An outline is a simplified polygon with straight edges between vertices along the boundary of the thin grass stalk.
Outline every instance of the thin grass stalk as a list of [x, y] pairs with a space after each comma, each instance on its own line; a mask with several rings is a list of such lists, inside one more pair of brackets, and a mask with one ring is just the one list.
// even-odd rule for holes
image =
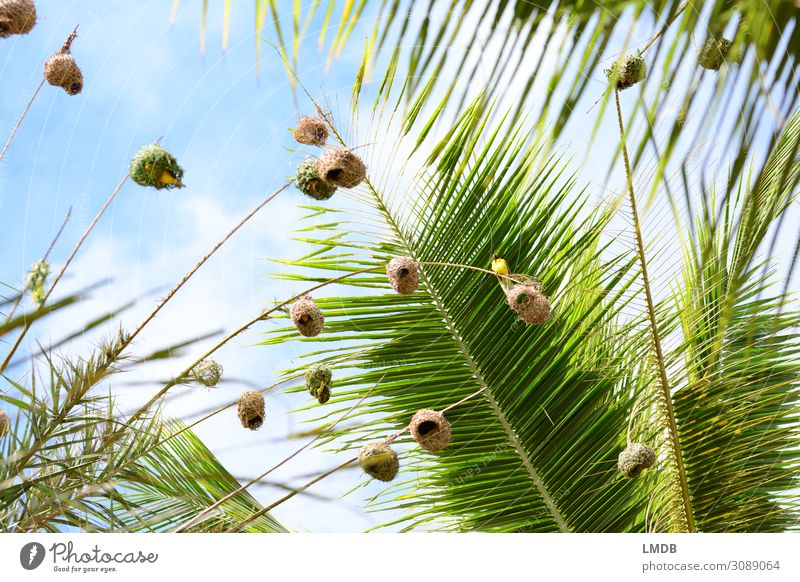
[[0, 162], [2, 161], [22, 122], [26, 116], [29, 110], [42, 88], [46, 80], [43, 78], [31, 98], [28, 102], [11, 133], [0, 155]]

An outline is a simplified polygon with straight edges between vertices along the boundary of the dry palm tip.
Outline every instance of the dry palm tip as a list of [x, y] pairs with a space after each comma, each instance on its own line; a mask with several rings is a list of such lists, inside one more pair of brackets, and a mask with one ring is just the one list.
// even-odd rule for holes
[[42, 260], [38, 260], [33, 266], [29, 272], [26, 279], [26, 286], [32, 293], [32, 298], [40, 307], [44, 304], [45, 290], [45, 286], [46, 280], [50, 272], [50, 267], [48, 263]]
[[159, 189], [184, 188], [182, 181], [184, 171], [177, 162], [176, 158], [159, 145], [154, 143], [140, 149], [131, 160], [129, 173], [132, 180], [139, 185]]
[[538, 284], [517, 284], [510, 288], [507, 293], [507, 302], [510, 308], [518, 314], [519, 319], [530, 325], [538, 325], [545, 322], [549, 317], [551, 313], [551, 307], [549, 301], [542, 293]]
[[634, 54], [628, 54], [619, 58], [612, 64], [611, 68], [605, 70], [606, 75], [611, 82], [616, 82], [616, 90], [623, 90], [629, 88], [645, 79], [646, 75], [646, 63], [641, 56]]
[[323, 364], [314, 364], [305, 371], [305, 381], [308, 392], [317, 399], [320, 404], [325, 404], [329, 399], [331, 394], [332, 380], [332, 372], [330, 368]]
[[698, 50], [698, 64], [703, 68], [710, 70], [718, 71], [725, 61], [733, 42], [723, 38], [719, 41], [714, 38], [708, 38], [702, 47]]
[[4, 410], [0, 409], [0, 438], [2, 438], [8, 431], [10, 427], [10, 420], [7, 414]]
[[437, 411], [424, 409], [414, 414], [410, 423], [409, 427], [412, 438], [425, 450], [433, 452], [438, 452], [447, 447], [451, 440], [451, 423], [447, 421], [442, 413]]
[[60, 50], [51, 56], [45, 61], [43, 73], [46, 80], [50, 85], [60, 87], [69, 95], [76, 95], [82, 92], [83, 86], [83, 75], [70, 51], [71, 44], [78, 34], [74, 31], [68, 38]]
[[327, 140], [328, 136], [328, 131], [325, 123], [316, 117], [304, 116], [298, 122], [294, 130], [294, 137], [297, 142], [306, 145], [323, 146]]
[[401, 294], [410, 294], [417, 290], [419, 283], [419, 266], [417, 262], [410, 257], [394, 257], [386, 266], [387, 275], [394, 290]]
[[297, 172], [295, 178], [295, 184], [298, 189], [306, 195], [317, 200], [326, 200], [333, 196], [336, 191], [336, 186], [326, 181], [319, 176], [318, 172], [317, 161], [312, 160], [308, 160], [298, 165]]
[[262, 393], [254, 391], [245, 391], [240, 397], [237, 402], [237, 415], [243, 427], [250, 430], [258, 430], [262, 425], [265, 418], [265, 400]]
[[371, 477], [381, 481], [388, 482], [393, 480], [399, 472], [399, 461], [397, 455], [385, 441], [376, 441], [365, 445], [360, 450], [358, 456], [358, 461], [363, 471]]
[[319, 177], [325, 181], [337, 187], [352, 188], [358, 186], [364, 179], [366, 175], [366, 166], [359, 156], [348, 149], [339, 148], [327, 149], [317, 161], [317, 169]]
[[301, 334], [306, 337], [314, 337], [320, 334], [324, 327], [324, 317], [321, 311], [311, 296], [307, 295], [303, 295], [293, 304], [290, 313], [291, 318], [293, 323]]
[[218, 363], [212, 359], [205, 359], [195, 366], [191, 372], [192, 377], [199, 383], [208, 388], [212, 388], [216, 386], [220, 380], [223, 372], [223, 367]]
[[618, 458], [618, 469], [625, 478], [636, 478], [646, 469], [654, 465], [656, 459], [655, 452], [649, 447], [643, 444], [638, 443], [634, 443], [628, 445], [620, 454]]
[[19, 35], [26, 34], [32, 30], [37, 21], [36, 9], [33, 0], [0, 0], [0, 38], [6, 38], [12, 35]]

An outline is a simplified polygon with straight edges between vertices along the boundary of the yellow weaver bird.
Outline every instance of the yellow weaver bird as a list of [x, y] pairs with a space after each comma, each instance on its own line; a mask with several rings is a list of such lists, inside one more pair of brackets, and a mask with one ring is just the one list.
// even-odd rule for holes
[[163, 170], [158, 180], [163, 186], [168, 184], [175, 185], [180, 188], [184, 186], [177, 178], [174, 173], [168, 170]]
[[505, 293], [511, 282], [505, 277], [511, 273], [507, 262], [497, 254], [494, 254], [491, 264], [491, 269], [497, 276], [498, 281]]

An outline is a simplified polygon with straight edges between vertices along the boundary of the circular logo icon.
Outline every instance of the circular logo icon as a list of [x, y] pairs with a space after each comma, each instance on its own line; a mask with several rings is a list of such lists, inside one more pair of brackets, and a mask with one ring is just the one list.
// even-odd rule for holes
[[23, 568], [27, 570], [33, 570], [41, 565], [45, 557], [45, 549], [43, 545], [37, 542], [30, 542], [23, 546], [20, 552], [20, 562]]

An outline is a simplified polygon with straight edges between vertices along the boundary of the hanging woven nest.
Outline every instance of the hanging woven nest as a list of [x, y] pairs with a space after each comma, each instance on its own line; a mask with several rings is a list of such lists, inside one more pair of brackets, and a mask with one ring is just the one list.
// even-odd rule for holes
[[641, 56], [634, 54], [629, 54], [621, 57], [612, 64], [611, 68], [605, 70], [606, 75], [611, 82], [616, 81], [616, 90], [624, 90], [640, 82], [646, 78], [646, 62]]
[[419, 266], [417, 262], [410, 257], [394, 257], [386, 266], [387, 275], [394, 290], [401, 294], [410, 294], [417, 290], [419, 283]]
[[290, 313], [292, 321], [300, 333], [306, 337], [314, 337], [320, 334], [324, 327], [324, 316], [312, 297], [308, 295], [303, 295], [292, 306]]
[[35, 25], [37, 21], [36, 9], [33, 0], [0, 0], [0, 38], [6, 38], [12, 35], [20, 35], [29, 33]]
[[2, 438], [8, 431], [10, 427], [10, 420], [7, 414], [4, 410], [0, 409], [0, 438]]
[[409, 427], [412, 438], [425, 450], [432, 452], [438, 452], [447, 447], [451, 440], [451, 425], [441, 412], [425, 409], [417, 411], [413, 416]]
[[519, 315], [519, 319], [530, 325], [538, 325], [544, 323], [549, 317], [551, 313], [551, 307], [549, 301], [542, 293], [538, 284], [518, 284], [511, 287], [507, 292], [507, 304]]
[[702, 68], [710, 70], [718, 71], [728, 56], [732, 43], [731, 41], [724, 38], [718, 40], [714, 38], [708, 38], [702, 47], [698, 50], [698, 63]]
[[364, 180], [366, 173], [366, 168], [364, 163], [359, 156], [348, 149], [334, 148], [325, 151], [320, 157], [317, 163], [317, 168], [319, 176], [324, 180], [337, 187], [352, 188], [357, 186]]
[[27, 275], [25, 285], [27, 289], [31, 291], [31, 297], [40, 307], [43, 305], [45, 297], [45, 284], [50, 271], [50, 266], [45, 260], [38, 260], [33, 266]]
[[295, 178], [295, 184], [298, 189], [306, 195], [317, 200], [326, 200], [333, 196], [336, 191], [336, 186], [320, 178], [318, 171], [317, 161], [312, 160], [308, 160], [298, 165], [297, 172]]
[[386, 482], [392, 481], [398, 473], [399, 469], [399, 461], [397, 455], [385, 441], [376, 441], [365, 445], [359, 450], [358, 459], [359, 464], [364, 472], [375, 479]]
[[618, 469], [625, 478], [636, 478], [646, 469], [654, 465], [656, 458], [655, 452], [649, 447], [643, 444], [638, 443], [634, 443], [629, 445], [619, 454], [618, 461]]
[[304, 116], [298, 122], [294, 130], [294, 137], [297, 142], [306, 145], [323, 146], [328, 138], [328, 131], [324, 122], [316, 117]]
[[130, 165], [130, 177], [136, 183], [142, 186], [160, 189], [184, 188], [182, 181], [184, 171], [177, 162], [176, 158], [159, 145], [155, 143], [142, 147], [132, 159]]
[[250, 430], [256, 430], [261, 427], [265, 418], [265, 400], [262, 392], [250, 391], [245, 391], [238, 400], [237, 405], [237, 415], [243, 427]]
[[332, 371], [327, 365], [321, 364], [314, 364], [305, 371], [305, 381], [308, 392], [317, 399], [320, 404], [325, 404], [330, 398], [332, 383]]
[[218, 363], [211, 359], [204, 359], [192, 369], [191, 374], [194, 379], [199, 383], [208, 388], [212, 388], [216, 386], [220, 380], [223, 372], [223, 367]]

